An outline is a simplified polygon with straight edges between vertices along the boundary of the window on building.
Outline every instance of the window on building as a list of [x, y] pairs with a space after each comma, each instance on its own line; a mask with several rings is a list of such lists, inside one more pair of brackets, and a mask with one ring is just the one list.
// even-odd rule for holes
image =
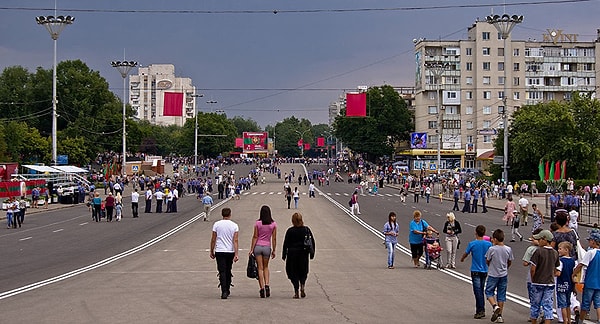
[[472, 48], [466, 48], [465, 51], [466, 49], [466, 54], [467, 56], [471, 56], [472, 54]]
[[483, 79], [483, 84], [486, 85], [490, 85], [491, 83], [491, 77], [489, 76], [484, 76]]
[[437, 144], [438, 142], [438, 135], [436, 134], [433, 134], [429, 135], [429, 142], [432, 144]]
[[505, 107], [501, 105], [499, 106], [498, 107], [498, 114], [504, 114], [505, 110]]
[[486, 115], [490, 115], [492, 111], [491, 106], [483, 106], [482, 111], [483, 109], [483, 114]]
[[505, 77], [503, 76], [499, 76], [498, 79], [498, 84], [500, 85], [504, 85], [505, 83]]
[[504, 56], [504, 48], [499, 48], [497, 49], [498, 55], [499, 56], [501, 57]]
[[459, 114], [459, 110], [457, 106], [445, 106], [445, 114], [448, 115], [455, 115]]
[[513, 51], [513, 56], [519, 56], [519, 48], [514, 48]]
[[554, 97], [555, 93], [553, 92], [546, 92], [546, 100], [550, 101], [555, 100], [555, 95]]
[[498, 91], [498, 97], [499, 99], [503, 99], [504, 97], [504, 91]]
[[458, 55], [458, 49], [454, 48], [446, 48], [445, 51], [445, 55]]
[[437, 114], [437, 106], [428, 106], [428, 113], [431, 114]]
[[513, 95], [513, 100], [519, 100], [520, 98], [520, 92], [514, 92]]
[[498, 62], [498, 71], [504, 71], [504, 62]]
[[465, 114], [469, 115], [472, 114], [473, 114], [473, 106], [466, 106], [465, 109]]
[[489, 120], [484, 120], [483, 123], [483, 127], [484, 129], [488, 129], [491, 128], [491, 121]]
[[513, 63], [513, 71], [520, 71], [520, 64], [518, 63]]
[[466, 85], [472, 85], [473, 83], [473, 77], [466, 77], [465, 81]]
[[437, 126], [437, 121], [429, 121], [428, 124], [428, 128], [431, 129], [435, 129], [439, 128]]
[[483, 99], [491, 99], [491, 91], [483, 91]]
[[429, 100], [436, 100], [436, 92], [434, 91], [430, 91], [429, 94]]
[[516, 86], [520, 85], [520, 78], [518, 77], [513, 77], [513, 85]]
[[471, 62], [467, 62], [466, 65], [466, 70], [468, 71], [472, 71], [473, 69], [473, 63]]
[[482, 65], [482, 69], [488, 71], [490, 70], [491, 64], [490, 62], [483, 62]]
[[469, 131], [470, 130], [474, 128], [474, 124], [473, 121], [467, 121], [466, 123], [466, 127]]
[[458, 95], [457, 96], [457, 92], [453, 91], [446, 92], [447, 94], [447, 98], [450, 99], [456, 99]]
[[594, 67], [593, 63], [584, 63], [582, 67], [582, 70], [585, 71], [594, 71]]
[[465, 94], [465, 98], [468, 100], [472, 100], [473, 98], [473, 92], [471, 91], [466, 91]]
[[482, 39], [485, 40], [490, 40], [490, 32], [482, 32]]
[[483, 142], [485, 143], [489, 143], [493, 142], [491, 140], [491, 136], [489, 135], [484, 135], [483, 138]]
[[490, 54], [490, 49], [489, 47], [486, 47], [482, 48], [482, 54], [485, 56], [489, 56]]
[[466, 138], [466, 142], [469, 143], [473, 143], [473, 136], [471, 135], [467, 135]]

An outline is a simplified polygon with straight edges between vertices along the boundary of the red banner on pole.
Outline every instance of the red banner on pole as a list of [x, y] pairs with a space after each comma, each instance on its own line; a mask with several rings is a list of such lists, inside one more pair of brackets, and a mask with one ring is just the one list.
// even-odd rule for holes
[[298, 140], [297, 145], [298, 146], [302, 146], [303, 144], [303, 139], [302, 138]]
[[366, 93], [347, 93], [346, 96], [346, 117], [366, 117]]
[[235, 147], [238, 148], [242, 148], [244, 143], [243, 138], [236, 138], [235, 141]]
[[318, 137], [317, 140], [317, 145], [318, 147], [322, 147], [325, 146], [325, 138], [323, 137]]
[[311, 146], [310, 143], [304, 143], [304, 148], [305, 152], [306, 150], [310, 150]]
[[169, 92], [164, 92], [164, 99], [163, 116], [183, 116], [183, 93]]

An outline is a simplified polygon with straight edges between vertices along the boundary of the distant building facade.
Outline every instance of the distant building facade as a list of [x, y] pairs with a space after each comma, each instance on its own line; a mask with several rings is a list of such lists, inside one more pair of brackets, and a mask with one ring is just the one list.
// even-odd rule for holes
[[[441, 169], [451, 169], [456, 167], [481, 169], [486, 167], [493, 157], [493, 142], [499, 129], [504, 129], [502, 112], [506, 111], [509, 117], [522, 106], [552, 101], [570, 100], [573, 92], [587, 92], [597, 96], [600, 68], [596, 65], [600, 60], [600, 28], [594, 41], [580, 41], [577, 34], [570, 34], [565, 30], [548, 30], [537, 40], [513, 40], [510, 36], [506, 41], [502, 40], [494, 26], [484, 21], [476, 21], [468, 30], [468, 39], [452, 41], [415, 40], [415, 58], [416, 62], [415, 81], [415, 132], [427, 133], [429, 140], [428, 149], [403, 153], [419, 157], [412, 161], [424, 169], [437, 161], [437, 146], [441, 139]], [[445, 66], [438, 79], [430, 63]]]
[[[172, 125], [183, 126], [187, 118], [194, 118], [196, 110], [196, 90], [190, 78], [178, 77], [175, 74], [175, 66], [171, 64], [152, 64], [146, 67], [138, 67], [138, 75], [131, 75], [129, 78], [129, 103], [134, 111], [134, 118], [141, 120], [146, 120], [153, 124], [162, 125]], [[182, 116], [164, 116], [164, 92], [174, 92], [183, 93], [183, 99]]]

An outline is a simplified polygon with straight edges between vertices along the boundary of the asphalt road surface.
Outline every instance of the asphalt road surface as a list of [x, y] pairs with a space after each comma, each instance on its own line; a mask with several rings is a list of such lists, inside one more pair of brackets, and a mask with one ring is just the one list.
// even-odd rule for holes
[[[178, 214], [142, 214], [134, 220], [128, 211], [129, 197], [125, 198], [125, 218], [120, 222], [93, 223], [86, 206], [81, 205], [30, 216], [21, 230], [6, 230], [1, 233], [0, 306], [2, 323], [351, 323], [463, 323], [473, 321], [474, 301], [469, 273], [470, 259], [457, 265], [457, 270], [426, 270], [413, 268], [408, 253], [408, 224], [415, 209], [422, 210], [425, 219], [436, 228], [441, 228], [452, 203], [435, 200], [413, 204], [410, 194], [406, 203], [401, 203], [397, 190], [390, 187], [381, 188], [377, 196], [360, 196], [361, 218], [350, 216], [348, 202], [354, 186], [346, 182], [317, 187], [317, 198], [308, 198], [307, 186], [300, 187], [301, 195], [298, 211], [304, 216], [305, 224], [311, 227], [316, 241], [316, 258], [311, 262], [306, 299], [292, 300], [293, 289], [285, 274], [285, 266], [280, 253], [285, 230], [291, 225], [291, 214], [297, 210], [288, 210], [283, 193], [283, 181], [272, 174], [265, 174], [267, 182], [243, 193], [239, 201], [217, 201], [209, 222], [203, 222], [200, 202], [193, 195], [180, 199]], [[260, 206], [269, 205], [278, 224], [277, 258], [271, 261], [271, 298], [258, 299], [258, 283], [244, 276], [253, 223], [258, 217]], [[240, 225], [240, 261], [234, 265], [232, 296], [226, 300], [220, 300], [215, 262], [209, 258], [208, 251], [213, 221], [219, 219], [220, 211], [225, 206], [233, 209], [233, 220]], [[529, 314], [525, 282], [525, 269], [519, 261], [529, 242], [510, 243], [516, 259], [509, 273], [509, 298], [503, 316], [506, 322], [525, 322]], [[495, 228], [510, 229], [503, 225], [501, 212], [491, 210], [486, 214], [456, 214], [463, 228], [461, 255], [477, 224], [485, 224], [490, 234]], [[389, 211], [396, 211], [401, 229], [400, 246], [396, 254], [396, 269], [387, 270], [387, 255], [381, 230]], [[281, 172], [301, 171], [300, 164], [283, 164]], [[249, 166], [235, 166], [236, 174], [247, 174]], [[488, 321], [492, 309], [487, 305], [488, 317], [482, 321]], [[308, 171], [325, 166], [310, 165]]]

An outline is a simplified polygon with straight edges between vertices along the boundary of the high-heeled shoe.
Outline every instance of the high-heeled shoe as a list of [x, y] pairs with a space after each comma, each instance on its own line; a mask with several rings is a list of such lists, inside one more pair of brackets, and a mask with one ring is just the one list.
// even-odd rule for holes
[[269, 285], [266, 285], [265, 288], [265, 294], [267, 298], [270, 297], [270, 289]]
[[259, 292], [260, 298], [265, 298], [265, 289], [260, 289]]

